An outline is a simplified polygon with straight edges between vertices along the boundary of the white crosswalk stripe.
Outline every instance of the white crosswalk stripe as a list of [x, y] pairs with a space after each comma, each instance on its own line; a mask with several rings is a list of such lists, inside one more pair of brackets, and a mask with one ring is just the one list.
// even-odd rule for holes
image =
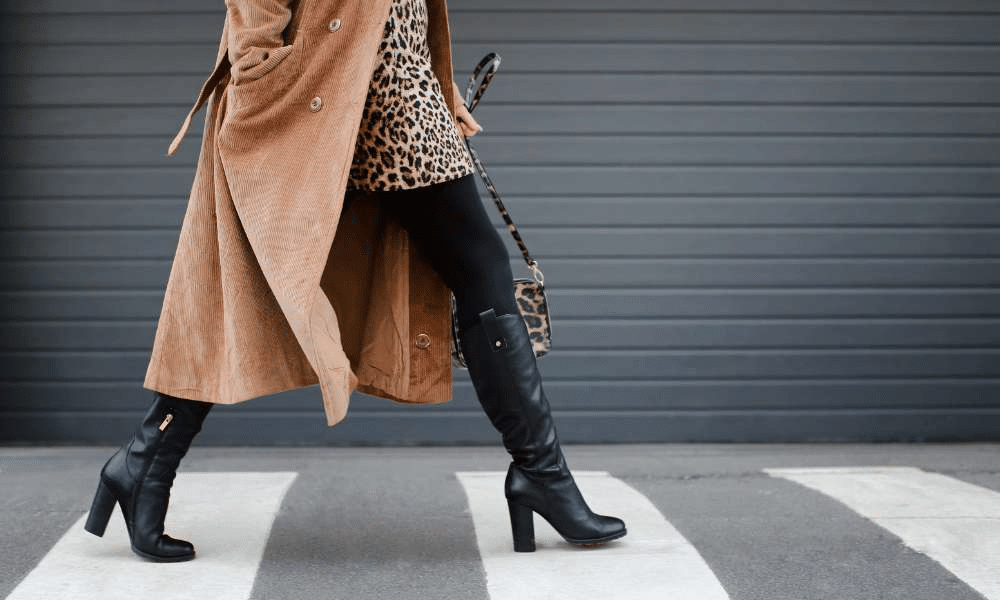
[[932, 558], [990, 600], [1000, 600], [1000, 493], [942, 475], [907, 467], [764, 469], [768, 474], [795, 482], [828, 495], [901, 538], [907, 546]]
[[479, 550], [487, 575], [487, 588], [492, 600], [555, 599], [589, 598], [643, 600], [728, 600], [728, 595], [696, 550], [659, 512], [645, 496], [606, 472], [580, 472], [573, 474], [595, 512], [612, 513], [624, 519], [629, 529], [627, 537], [598, 549], [578, 549], [569, 545], [540, 517], [535, 517], [537, 552], [520, 554], [512, 552], [512, 540], [503, 488], [505, 472], [461, 472], [457, 474], [469, 499]]
[[[285, 472], [250, 473], [182, 473], [178, 475], [172, 493], [171, 509], [167, 521], [167, 532], [178, 538], [196, 540], [197, 559], [189, 562], [166, 564], [147, 562], [131, 553], [123, 520], [117, 508], [103, 538], [97, 538], [83, 531], [85, 516], [75, 523], [36, 567], [9, 596], [7, 600], [50, 600], [54, 599], [105, 600], [144, 598], [188, 600], [195, 598], [218, 600], [246, 600], [249, 596], [274, 518], [297, 473]], [[198, 535], [208, 529], [212, 535]]]

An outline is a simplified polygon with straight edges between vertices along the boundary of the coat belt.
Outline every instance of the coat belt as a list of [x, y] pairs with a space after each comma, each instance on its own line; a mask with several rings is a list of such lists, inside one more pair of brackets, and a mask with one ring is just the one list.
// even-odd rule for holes
[[224, 55], [219, 59], [213, 72], [204, 83], [195, 103], [182, 123], [180, 129], [169, 146], [167, 154], [170, 156], [174, 155], [190, 126], [192, 119], [202, 107], [220, 82], [230, 71], [230, 67], [228, 56]]

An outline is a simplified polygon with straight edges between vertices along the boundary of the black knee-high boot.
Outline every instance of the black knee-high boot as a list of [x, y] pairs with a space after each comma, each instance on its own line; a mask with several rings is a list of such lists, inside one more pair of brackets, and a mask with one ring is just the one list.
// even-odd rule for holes
[[159, 562], [179, 562], [193, 559], [195, 555], [193, 544], [164, 535], [164, 521], [169, 501], [170, 490], [178, 467], [213, 404], [177, 398], [157, 393], [152, 405], [131, 439], [108, 460], [101, 472], [99, 485], [84, 529], [97, 536], [103, 536], [115, 504], [119, 504], [126, 522], [132, 550], [140, 556]]
[[515, 552], [534, 552], [533, 512], [541, 515], [569, 542], [580, 545], [591, 545], [619, 538], [626, 534], [625, 523], [618, 518], [597, 515], [590, 510], [575, 483], [562, 454], [526, 327], [520, 315], [496, 315], [492, 308], [479, 314], [479, 321], [459, 332], [459, 340], [478, 399], [496, 429], [501, 433], [504, 445], [513, 459], [504, 485], [510, 511]]

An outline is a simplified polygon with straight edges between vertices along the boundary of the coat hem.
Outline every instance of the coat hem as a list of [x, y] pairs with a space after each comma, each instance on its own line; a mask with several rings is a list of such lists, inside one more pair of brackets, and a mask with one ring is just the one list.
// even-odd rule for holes
[[254, 391], [247, 395], [233, 395], [226, 397], [209, 393], [202, 388], [192, 387], [177, 387], [148, 381], [143, 383], [143, 388], [163, 394], [183, 399], [206, 402], [224, 405], [233, 405], [275, 394], [319, 385], [318, 381], [283, 384], [265, 387]]

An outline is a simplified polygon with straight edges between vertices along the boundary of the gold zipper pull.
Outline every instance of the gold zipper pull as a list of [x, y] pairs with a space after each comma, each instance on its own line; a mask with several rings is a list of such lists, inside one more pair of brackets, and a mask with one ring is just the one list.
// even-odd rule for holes
[[166, 429], [173, 420], [173, 414], [168, 413], [158, 428], [161, 432], [166, 430]]

